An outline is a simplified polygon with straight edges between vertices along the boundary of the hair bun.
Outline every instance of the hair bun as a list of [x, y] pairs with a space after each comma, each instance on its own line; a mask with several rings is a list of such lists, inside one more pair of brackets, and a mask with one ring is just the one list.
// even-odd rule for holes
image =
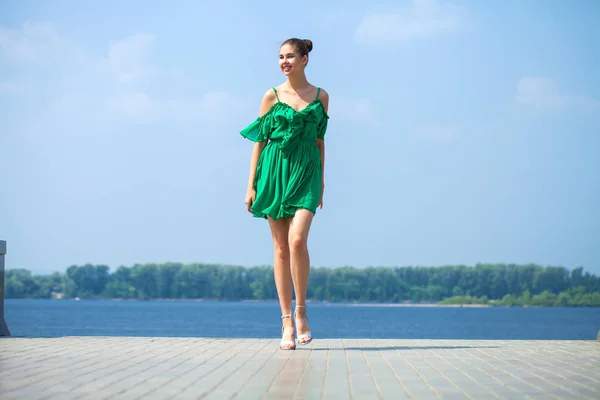
[[307, 39], [303, 39], [307, 46], [309, 53], [313, 48], [313, 44], [311, 40]]

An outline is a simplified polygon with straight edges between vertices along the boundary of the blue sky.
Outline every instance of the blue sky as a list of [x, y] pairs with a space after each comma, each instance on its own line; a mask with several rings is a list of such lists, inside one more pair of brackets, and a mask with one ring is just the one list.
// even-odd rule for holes
[[105, 1], [92, 3], [59, 0], [16, 2], [0, 5], [0, 199], [0, 238], [8, 242], [7, 268], [26, 268], [38, 273], [64, 270], [68, 265], [90, 263], [118, 266], [150, 262], [209, 262], [251, 266], [272, 263], [272, 245], [267, 223], [246, 213], [244, 199], [252, 144], [238, 134], [257, 115], [263, 91], [284, 81], [277, 62], [279, 44], [289, 37], [310, 38], [315, 44], [307, 71], [309, 80], [330, 93], [330, 121], [326, 139], [326, 187], [323, 210], [318, 210], [309, 240], [313, 266], [423, 265], [474, 264], [479, 262], [526, 263], [579, 267], [600, 274], [600, 64], [598, 20], [600, 5], [597, 1], [397, 1], [321, 3], [309, 0], [300, 3], [224, 1], [212, 2]]

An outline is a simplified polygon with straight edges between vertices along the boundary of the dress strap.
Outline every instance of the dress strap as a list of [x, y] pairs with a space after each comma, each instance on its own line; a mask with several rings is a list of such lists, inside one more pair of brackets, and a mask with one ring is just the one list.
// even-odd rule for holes
[[321, 89], [322, 88], [318, 87], [317, 94], [315, 99], [316, 101], [319, 97], [319, 96]]
[[278, 102], [280, 102], [277, 92], [277, 91], [274, 87], [272, 88], [276, 96]]

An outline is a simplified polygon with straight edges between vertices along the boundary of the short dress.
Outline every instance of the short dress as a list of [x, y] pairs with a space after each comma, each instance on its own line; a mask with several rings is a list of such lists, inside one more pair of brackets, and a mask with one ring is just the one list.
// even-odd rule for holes
[[257, 195], [250, 209], [254, 217], [277, 220], [292, 217], [298, 209], [305, 209], [315, 214], [322, 194], [322, 168], [320, 152], [316, 144], [317, 139], [324, 139], [327, 128], [329, 117], [319, 97], [320, 88], [318, 88], [316, 98], [304, 108], [297, 111], [286, 103], [280, 101], [275, 88], [273, 88], [278, 101], [267, 112], [258, 118], [240, 132], [243, 137], [255, 142], [269, 141], [260, 155], [257, 164], [254, 185]]

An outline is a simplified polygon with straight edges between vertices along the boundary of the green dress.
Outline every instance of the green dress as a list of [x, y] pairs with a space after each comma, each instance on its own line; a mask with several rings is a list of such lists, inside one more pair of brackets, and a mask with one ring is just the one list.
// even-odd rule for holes
[[320, 87], [318, 89], [316, 98], [303, 109], [296, 111], [289, 105], [280, 101], [275, 88], [273, 88], [278, 101], [265, 113], [240, 132], [242, 136], [254, 142], [269, 141], [260, 155], [257, 164], [254, 185], [256, 197], [251, 209], [253, 216], [260, 218], [270, 217], [275, 220], [292, 217], [297, 209], [306, 209], [315, 214], [322, 194], [322, 167], [320, 153], [316, 143], [317, 139], [323, 139], [326, 131], [329, 117], [319, 97]]

